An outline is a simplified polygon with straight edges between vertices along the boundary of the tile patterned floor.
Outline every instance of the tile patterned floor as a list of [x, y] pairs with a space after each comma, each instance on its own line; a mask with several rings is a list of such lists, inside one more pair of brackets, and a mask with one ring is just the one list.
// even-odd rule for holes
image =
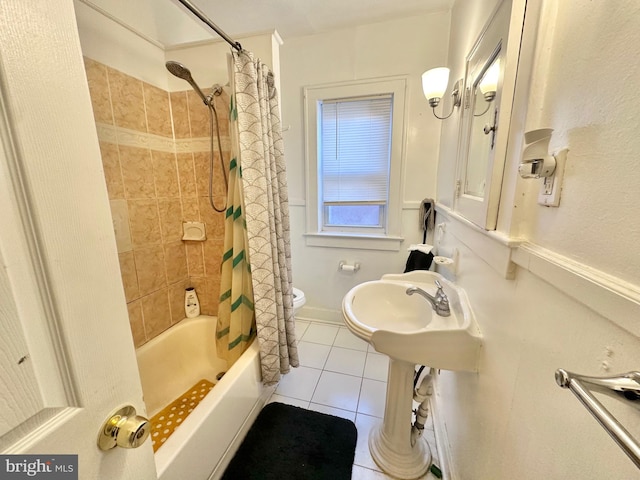
[[[373, 460], [369, 452], [367, 441], [370, 429], [382, 420], [385, 404], [388, 358], [376, 352], [365, 342], [351, 334], [347, 328], [338, 325], [315, 322], [296, 321], [296, 330], [301, 365], [282, 378], [270, 401], [276, 401], [353, 420], [359, 432], [352, 475], [352, 480], [386, 480], [394, 478], [383, 473]], [[435, 463], [439, 465], [432, 420], [428, 419], [424, 435], [430, 447]], [[437, 480], [434, 475], [428, 473], [420, 480]]]

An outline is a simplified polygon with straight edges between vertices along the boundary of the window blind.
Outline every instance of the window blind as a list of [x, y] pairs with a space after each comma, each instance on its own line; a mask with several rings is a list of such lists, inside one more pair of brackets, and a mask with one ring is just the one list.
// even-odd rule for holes
[[392, 117], [392, 95], [385, 96], [334, 100], [326, 100], [321, 103], [321, 136], [319, 140], [321, 165], [321, 199], [325, 205], [345, 203], [356, 204], [386, 204], [388, 200]]

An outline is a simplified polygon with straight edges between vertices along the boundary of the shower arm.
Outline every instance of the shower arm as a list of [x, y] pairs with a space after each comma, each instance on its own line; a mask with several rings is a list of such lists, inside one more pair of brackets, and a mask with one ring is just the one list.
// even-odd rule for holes
[[181, 4], [197, 17], [204, 23], [212, 29], [221, 37], [235, 49], [239, 52], [242, 51], [242, 47], [240, 43], [234, 40], [230, 37], [214, 23], [198, 8], [192, 3], [188, 0], [178, 0]]

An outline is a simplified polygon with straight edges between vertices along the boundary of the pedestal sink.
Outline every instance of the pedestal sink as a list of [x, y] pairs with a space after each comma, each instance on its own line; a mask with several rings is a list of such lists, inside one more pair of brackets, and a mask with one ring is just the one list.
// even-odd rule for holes
[[[425, 271], [415, 271], [410, 273], [384, 275], [380, 280], [362, 283], [350, 290], [343, 299], [343, 313], [346, 325], [352, 333], [371, 344], [379, 352], [390, 357], [385, 411], [382, 425], [372, 430], [369, 439], [369, 446], [373, 459], [386, 473], [401, 479], [414, 479], [423, 475], [431, 464], [431, 454], [425, 440], [421, 436], [412, 446], [411, 437], [411, 423], [414, 373], [416, 364], [442, 369], [458, 371], [476, 371], [478, 354], [481, 344], [481, 336], [464, 291], [435, 272]], [[447, 318], [437, 315], [427, 300], [417, 295], [409, 296], [406, 292], [408, 288], [417, 287], [432, 295], [436, 292], [435, 280], [440, 281], [449, 300], [451, 314]]]

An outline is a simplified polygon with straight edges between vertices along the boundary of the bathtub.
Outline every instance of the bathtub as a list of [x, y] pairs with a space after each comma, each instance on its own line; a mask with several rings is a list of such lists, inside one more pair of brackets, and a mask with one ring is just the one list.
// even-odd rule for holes
[[250, 427], [275, 388], [261, 385], [258, 345], [256, 340], [219, 381], [215, 378], [218, 373], [227, 370], [226, 362], [216, 356], [215, 332], [216, 317], [202, 315], [191, 319], [185, 319], [137, 349], [137, 358], [148, 417], [152, 416], [178, 397], [203, 377], [216, 385], [202, 400], [180, 426], [155, 453], [155, 461], [159, 480], [214, 480], [220, 478]]

